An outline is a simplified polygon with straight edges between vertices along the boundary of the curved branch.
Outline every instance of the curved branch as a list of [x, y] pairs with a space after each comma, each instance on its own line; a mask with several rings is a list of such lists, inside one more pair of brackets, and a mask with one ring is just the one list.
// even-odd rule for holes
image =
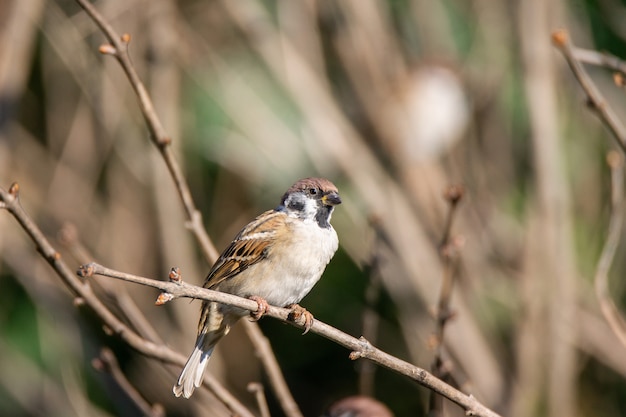
[[204, 227], [200, 211], [196, 208], [184, 176], [171, 148], [171, 139], [159, 119], [154, 108], [152, 101], [144, 85], [141, 81], [133, 65], [128, 52], [128, 45], [131, 39], [130, 35], [126, 34], [120, 36], [96, 9], [87, 0], [76, 0], [102, 31], [110, 43], [102, 45], [99, 50], [102, 54], [111, 55], [115, 57], [126, 74], [132, 87], [138, 98], [139, 106], [151, 135], [152, 142], [156, 145], [166, 164], [183, 204], [188, 221], [188, 226], [198, 241], [205, 257], [210, 264], [217, 259], [218, 253]]
[[618, 246], [622, 230], [624, 205], [623, 177], [624, 173], [624, 164], [623, 157], [613, 150], [606, 158], [611, 169], [612, 186], [611, 189], [611, 212], [607, 237], [597, 265], [594, 281], [595, 292], [603, 314], [611, 329], [620, 341], [625, 348], [626, 346], [626, 322], [610, 296], [608, 285], [608, 274]]

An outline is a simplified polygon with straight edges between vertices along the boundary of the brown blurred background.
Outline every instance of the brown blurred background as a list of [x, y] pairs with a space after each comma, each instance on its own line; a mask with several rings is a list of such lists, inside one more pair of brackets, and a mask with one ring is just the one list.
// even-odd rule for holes
[[[449, 184], [463, 184], [466, 190], [452, 233], [464, 241], [452, 305], [457, 315], [446, 328], [446, 354], [458, 387], [507, 416], [626, 416], [626, 353], [601, 316], [591, 280], [607, 232], [611, 183], [604, 156], [614, 142], [588, 108], [565, 62], [549, 41], [551, 31], [566, 26], [576, 44], [626, 57], [625, 4], [619, 0], [542, 1], [312, 0], [293, 1], [101, 0], [94, 4], [120, 33], [131, 33], [130, 53], [175, 147], [208, 231], [220, 250], [251, 217], [276, 205], [285, 189], [301, 176], [326, 176], [338, 186], [344, 202], [332, 217], [342, 245], [319, 285], [301, 303], [318, 318], [355, 336], [362, 335], [364, 311], [373, 311], [379, 327], [368, 337], [383, 350], [429, 370], [434, 355], [430, 343], [442, 274], [438, 250], [447, 210], [442, 194]], [[209, 267], [185, 225], [184, 212], [165, 165], [149, 138], [132, 89], [115, 60], [96, 52], [105, 39], [75, 2], [67, 0], [3, 0], [0, 4], [0, 188], [19, 181], [22, 204], [74, 268], [86, 260], [67, 249], [67, 231], [75, 234], [88, 253], [84, 257], [119, 270], [165, 280], [170, 266], [181, 266], [185, 281], [200, 284]], [[129, 379], [149, 401], [163, 404], [168, 416], [229, 414], [206, 393], [185, 402], [170, 394], [176, 371], [144, 358], [106, 334], [88, 310], [75, 308], [72, 298], [14, 220], [4, 211], [0, 216], [0, 411], [10, 416], [135, 416], [139, 412], [108, 375], [95, 371], [90, 363], [104, 345], [112, 348]], [[348, 351], [315, 335], [300, 336], [298, 330], [268, 318], [259, 322], [271, 341], [295, 399], [306, 416], [316, 416], [335, 399], [361, 392], [378, 398], [399, 416], [426, 415], [428, 391], [401, 376], [348, 360]], [[187, 355], [193, 344], [199, 303], [181, 300], [156, 308], [152, 289], [94, 278], [103, 300], [123, 316], [124, 300], [132, 299], [167, 344]], [[220, 344], [209, 368], [243, 403], [256, 408], [246, 384], [266, 380], [244, 332], [239, 327]], [[591, 69], [594, 79], [620, 115], [624, 115], [625, 93], [612, 84], [610, 71]], [[611, 275], [611, 294], [624, 309], [624, 250], [619, 249]], [[377, 276], [383, 282], [378, 294], [367, 301], [366, 292]], [[283, 414], [266, 385], [273, 416]], [[377, 239], [369, 220], [376, 218], [384, 239]], [[464, 415], [460, 409], [449, 404], [446, 415]], [[371, 273], [371, 259], [376, 259], [379, 273]]]

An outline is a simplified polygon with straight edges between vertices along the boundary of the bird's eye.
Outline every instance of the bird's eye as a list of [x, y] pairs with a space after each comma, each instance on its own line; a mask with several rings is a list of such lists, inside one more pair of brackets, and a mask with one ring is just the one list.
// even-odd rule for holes
[[308, 191], [310, 195], [313, 195], [311, 196], [317, 195], [318, 191], [317, 188], [309, 188]]

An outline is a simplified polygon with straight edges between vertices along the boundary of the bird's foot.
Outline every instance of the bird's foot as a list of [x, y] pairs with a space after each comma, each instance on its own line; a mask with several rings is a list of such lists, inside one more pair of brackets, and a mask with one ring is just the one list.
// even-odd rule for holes
[[292, 310], [291, 311], [288, 316], [288, 319], [297, 323], [303, 315], [304, 317], [304, 330], [303, 335], [309, 332], [312, 325], [314, 319], [313, 315], [304, 308], [297, 304], [292, 304], [285, 307]]
[[252, 317], [253, 321], [257, 321], [266, 313], [269, 308], [269, 305], [267, 301], [263, 298], [259, 296], [250, 296], [249, 299], [255, 301], [257, 304], [257, 310], [253, 312], [250, 312], [250, 316]]

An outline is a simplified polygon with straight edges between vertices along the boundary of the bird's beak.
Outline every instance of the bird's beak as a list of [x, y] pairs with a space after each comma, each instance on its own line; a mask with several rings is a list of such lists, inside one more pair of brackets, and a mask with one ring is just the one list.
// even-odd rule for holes
[[338, 193], [334, 192], [330, 192], [322, 197], [322, 202], [324, 205], [333, 206], [337, 205], [342, 203], [341, 199], [338, 194]]

